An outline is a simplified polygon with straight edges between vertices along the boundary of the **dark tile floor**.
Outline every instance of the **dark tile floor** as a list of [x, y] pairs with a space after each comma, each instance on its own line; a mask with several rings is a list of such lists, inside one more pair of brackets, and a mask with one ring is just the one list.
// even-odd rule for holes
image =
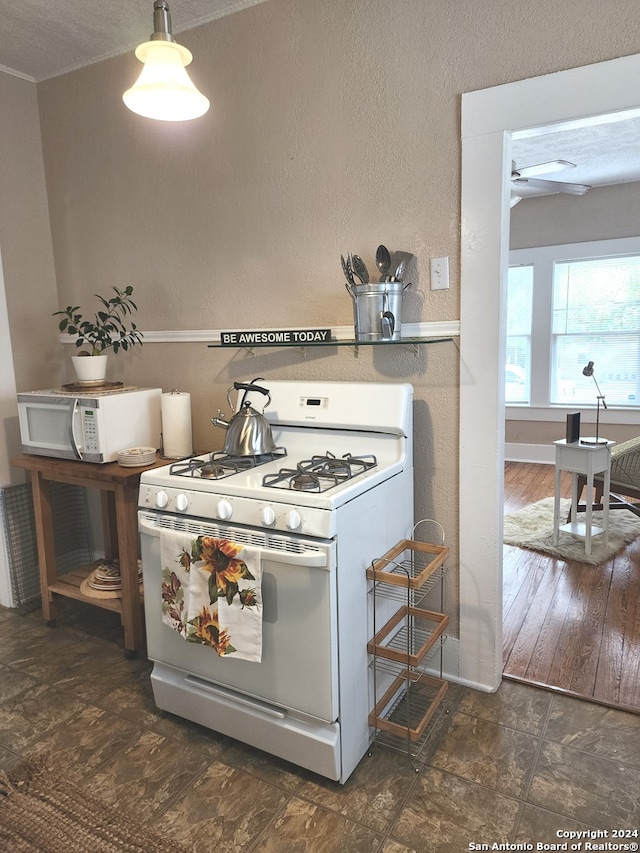
[[416, 772], [403, 754], [379, 747], [366, 757], [343, 787], [154, 708], [147, 660], [125, 660], [118, 617], [111, 613], [64, 600], [56, 629], [45, 627], [37, 613], [24, 616], [0, 607], [0, 768], [9, 769], [26, 756], [58, 752], [71, 780], [99, 795], [105, 803], [133, 808], [141, 820], [200, 853], [247, 851], [286, 853], [449, 851], [456, 853], [510, 843], [522, 845], [563, 844], [569, 831], [587, 833], [583, 838], [615, 843], [614, 830], [638, 830], [640, 823], [640, 717], [505, 680], [496, 695], [451, 687], [446, 709]]

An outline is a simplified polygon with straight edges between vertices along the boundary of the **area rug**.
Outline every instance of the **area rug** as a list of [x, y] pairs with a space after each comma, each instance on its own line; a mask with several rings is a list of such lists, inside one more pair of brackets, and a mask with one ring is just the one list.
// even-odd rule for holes
[[[557, 547], [553, 545], [553, 523], [554, 497], [549, 497], [528, 506], [516, 512], [504, 516], [503, 540], [505, 544], [538, 551], [561, 559], [597, 565], [608, 560], [640, 534], [640, 518], [627, 510], [617, 509], [609, 512], [609, 525], [608, 548], [604, 544], [604, 537], [600, 535], [592, 538], [592, 551], [589, 556], [585, 555], [584, 540], [577, 538], [566, 532], [560, 531]], [[560, 515], [562, 524], [566, 521], [571, 503], [569, 499], [562, 499]], [[602, 526], [602, 511], [594, 511], [592, 515], [592, 523], [597, 526]], [[578, 513], [577, 521], [585, 521], [585, 513]]]
[[34, 763], [25, 762], [9, 773], [0, 773], [0, 849], [12, 853], [186, 853], [186, 848], [140, 825], [134, 816], [108, 806], [90, 793], [88, 787], [81, 790], [68, 783], [48, 766], [51, 762], [46, 757]]

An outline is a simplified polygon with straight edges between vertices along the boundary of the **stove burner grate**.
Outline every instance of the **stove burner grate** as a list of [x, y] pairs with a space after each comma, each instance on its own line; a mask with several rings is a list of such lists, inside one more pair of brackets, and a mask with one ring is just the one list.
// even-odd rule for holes
[[263, 477], [263, 486], [267, 487], [291, 489], [301, 491], [324, 492], [376, 466], [377, 462], [376, 456], [353, 456], [349, 453], [339, 458], [329, 452], [324, 455], [314, 455], [310, 459], [299, 462], [295, 469], [282, 468], [276, 473], [268, 474]]
[[291, 487], [296, 490], [303, 491], [314, 491], [316, 492], [321, 490], [321, 485], [320, 478], [311, 473], [301, 472], [293, 474], [291, 481]]
[[288, 451], [283, 447], [279, 447], [270, 453], [254, 456], [236, 456], [227, 454], [222, 451], [214, 451], [206, 458], [194, 457], [176, 462], [171, 465], [169, 471], [170, 475], [181, 476], [187, 476], [210, 479], [223, 479], [273, 461], [277, 459], [286, 457]]

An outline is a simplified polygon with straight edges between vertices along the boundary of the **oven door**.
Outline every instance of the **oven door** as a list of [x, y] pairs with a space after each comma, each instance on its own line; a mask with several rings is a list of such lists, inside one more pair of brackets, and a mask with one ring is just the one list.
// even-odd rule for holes
[[[338, 718], [338, 677], [335, 542], [314, 540], [210, 522], [199, 519], [140, 511], [138, 516], [141, 538], [148, 658], [190, 674], [192, 686], [202, 679], [204, 688], [219, 686], [291, 711], [331, 723]], [[195, 537], [202, 535], [226, 538], [259, 549], [262, 571], [262, 659], [259, 663], [221, 657], [210, 647], [185, 641], [182, 636], [162, 621], [160, 535], [162, 528], [183, 531]]]

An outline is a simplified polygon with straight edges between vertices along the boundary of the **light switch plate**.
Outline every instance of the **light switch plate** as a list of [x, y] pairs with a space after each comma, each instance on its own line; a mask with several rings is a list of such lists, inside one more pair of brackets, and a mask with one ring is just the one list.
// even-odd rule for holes
[[449, 257], [443, 257], [441, 258], [433, 258], [430, 262], [430, 273], [431, 291], [449, 289]]

